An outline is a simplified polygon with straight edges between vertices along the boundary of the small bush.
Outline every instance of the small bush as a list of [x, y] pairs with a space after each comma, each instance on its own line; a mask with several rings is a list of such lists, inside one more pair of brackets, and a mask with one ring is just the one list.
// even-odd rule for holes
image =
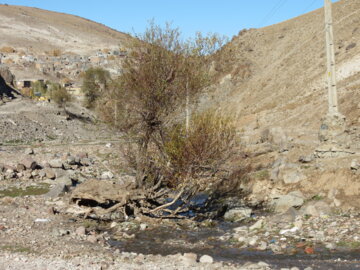
[[83, 83], [81, 89], [85, 96], [84, 105], [88, 108], [94, 108], [99, 98], [105, 93], [108, 88], [109, 84], [111, 84], [111, 79], [110, 74], [107, 70], [100, 68], [89, 68], [84, 74], [83, 79]]
[[60, 49], [55, 49], [53, 50], [45, 52], [50, 56], [57, 57], [58, 57], [62, 55], [62, 53]]
[[187, 179], [193, 179], [209, 172], [213, 173], [217, 171], [222, 164], [228, 159], [236, 142], [235, 138], [236, 132], [234, 125], [230, 117], [223, 116], [213, 111], [207, 111], [193, 117], [188, 134], [186, 132], [185, 126], [181, 125], [174, 126], [169, 132], [169, 136], [165, 146], [165, 152], [169, 159], [172, 177], [172, 185], [176, 186], [181, 182]]
[[64, 87], [60, 87], [62, 86], [58, 84], [51, 84], [50, 89], [50, 98], [61, 107], [65, 107], [67, 103], [71, 101], [71, 96]]
[[34, 93], [36, 92], [40, 92], [42, 96], [45, 96], [47, 92], [47, 87], [45, 83], [41, 81], [37, 81], [32, 83], [32, 88]]

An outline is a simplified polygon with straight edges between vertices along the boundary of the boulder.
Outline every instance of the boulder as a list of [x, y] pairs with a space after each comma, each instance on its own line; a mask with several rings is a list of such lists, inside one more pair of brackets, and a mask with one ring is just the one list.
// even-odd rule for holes
[[66, 161], [68, 165], [77, 165], [79, 160], [78, 160], [73, 156], [68, 156]]
[[70, 188], [73, 184], [72, 180], [69, 178], [71, 177], [65, 176], [58, 178], [55, 180], [57, 184], [62, 184], [66, 186], [68, 188]]
[[300, 213], [303, 215], [310, 215], [315, 217], [324, 216], [331, 214], [331, 208], [326, 202], [322, 201], [311, 201], [303, 207], [301, 208]]
[[68, 189], [66, 185], [64, 184], [58, 183], [60, 184], [57, 184], [53, 187], [51, 188], [49, 192], [45, 194], [46, 197], [53, 198], [59, 197], [62, 194], [68, 191]]
[[37, 162], [30, 158], [27, 158], [25, 159], [20, 163], [23, 164], [26, 169], [30, 169], [33, 170], [37, 168], [38, 166]]
[[280, 195], [274, 198], [272, 203], [274, 208], [274, 211], [278, 213], [285, 213], [289, 208], [294, 207], [299, 207], [303, 205], [304, 203], [304, 198], [301, 192], [299, 191], [295, 191], [289, 193], [285, 195]]
[[0, 99], [4, 98], [9, 99], [13, 99], [21, 95], [18, 91], [11, 87], [13, 82], [13, 78], [11, 73], [8, 68], [5, 67], [0, 65]]
[[280, 176], [283, 180], [285, 184], [294, 184], [307, 179], [307, 178], [302, 172], [300, 168], [285, 168], [280, 172]]
[[12, 86], [14, 86], [14, 83], [15, 77], [11, 72], [9, 68], [5, 66], [0, 64], [0, 75], [3, 79], [7, 85]]

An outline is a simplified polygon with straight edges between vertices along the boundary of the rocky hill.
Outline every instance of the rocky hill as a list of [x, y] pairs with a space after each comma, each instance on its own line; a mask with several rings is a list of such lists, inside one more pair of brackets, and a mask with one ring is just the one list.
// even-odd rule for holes
[[[326, 84], [325, 76], [326, 70], [325, 36], [324, 27], [324, 9], [320, 9], [293, 19], [274, 25], [265, 28], [244, 30], [229, 43], [225, 51], [232, 57], [227, 63], [227, 72], [222, 74], [222, 79], [212, 88], [216, 89], [206, 100], [226, 108], [240, 116], [239, 126], [246, 128], [259, 126], [263, 127], [280, 125], [298, 133], [320, 128], [320, 118], [326, 114], [327, 107]], [[333, 4], [334, 30], [336, 49], [337, 75], [339, 92], [340, 110], [348, 119], [350, 124], [358, 124], [360, 110], [358, 106], [360, 95], [359, 89], [360, 85], [360, 2], [356, 0], [343, 0]], [[226, 60], [220, 55], [217, 60], [218, 64]]]
[[112, 48], [117, 48], [124, 45], [130, 36], [107, 27], [98, 23], [76, 16], [23, 6], [0, 5], [0, 34], [1, 36], [0, 47], [9, 46], [20, 50], [40, 52], [49, 51], [56, 49], [82, 54], [86, 54], [97, 49]]
[[[319, 140], [319, 132], [323, 117], [327, 114], [326, 60], [324, 22], [324, 10], [320, 9], [296, 18], [264, 28], [244, 30], [229, 43], [225, 49], [214, 58], [213, 70], [219, 79], [201, 99], [200, 108], [215, 106], [236, 116], [239, 132], [242, 137], [243, 151], [251, 154], [251, 164], [259, 169], [258, 176], [266, 181], [257, 181], [253, 188], [261, 198], [265, 194], [270, 197], [296, 189], [308, 195], [318, 193], [333, 199], [333, 192], [337, 192], [348, 207], [355, 206], [356, 196], [360, 189], [355, 179], [359, 179], [360, 119], [360, 2], [356, 0], [343, 0], [333, 4], [333, 9], [339, 103], [340, 112], [346, 117], [346, 129], [344, 133], [348, 138], [340, 145], [324, 145]], [[324, 152], [327, 159], [319, 158]]]
[[126, 52], [127, 44], [132, 38], [128, 35], [117, 31], [95, 22], [86, 19], [71, 15], [28, 7], [5, 5], [0, 5], [0, 33], [1, 37], [0, 44], [0, 63], [6, 64], [15, 75], [17, 80], [41, 79], [57, 81], [66, 77], [75, 81], [80, 73], [92, 66], [102, 66], [117, 76], [119, 68], [119, 60]]

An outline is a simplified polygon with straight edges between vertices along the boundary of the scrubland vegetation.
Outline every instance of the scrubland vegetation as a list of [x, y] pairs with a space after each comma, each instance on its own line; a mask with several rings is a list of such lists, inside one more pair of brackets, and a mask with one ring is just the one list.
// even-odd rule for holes
[[[123, 74], [117, 78], [111, 79], [108, 72], [100, 68], [91, 68], [84, 75], [82, 91], [85, 95], [85, 106], [95, 109], [104, 120], [124, 133], [129, 143], [124, 153], [130, 165], [136, 173], [138, 186], [152, 187], [160, 181], [167, 186], [178, 188], [186, 186], [192, 188], [197, 185], [198, 179], [215, 175], [219, 168], [230, 155], [236, 143], [235, 130], [232, 118], [218, 113], [215, 109], [206, 111], [198, 110], [190, 114], [189, 103], [194, 102], [200, 91], [210, 84], [211, 80], [208, 64], [210, 55], [221, 49], [227, 39], [216, 35], [203, 35], [199, 32], [194, 39], [183, 41], [178, 28], [172, 28], [169, 24], [163, 28], [151, 23], [145, 33], [137, 36], [131, 44], [131, 51], [123, 65]], [[187, 111], [185, 118], [176, 116], [182, 111]]]

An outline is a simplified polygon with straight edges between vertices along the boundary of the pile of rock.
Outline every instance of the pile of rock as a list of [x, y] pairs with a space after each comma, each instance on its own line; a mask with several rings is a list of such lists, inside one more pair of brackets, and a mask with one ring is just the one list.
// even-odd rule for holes
[[40, 181], [47, 184], [54, 186], [54, 192], [49, 194], [49, 196], [58, 196], [60, 193], [69, 189], [73, 186], [84, 181], [89, 178], [100, 178], [100, 174], [97, 169], [93, 165], [95, 161], [94, 159], [89, 157], [87, 153], [80, 153], [76, 155], [72, 155], [69, 153], [65, 155], [55, 155], [55, 158], [46, 161], [40, 162], [35, 159], [34, 152], [32, 149], [25, 149], [26, 157], [15, 165], [10, 165], [0, 164], [0, 180], [15, 180], [19, 183], [28, 183], [33, 181], [36, 182]]

